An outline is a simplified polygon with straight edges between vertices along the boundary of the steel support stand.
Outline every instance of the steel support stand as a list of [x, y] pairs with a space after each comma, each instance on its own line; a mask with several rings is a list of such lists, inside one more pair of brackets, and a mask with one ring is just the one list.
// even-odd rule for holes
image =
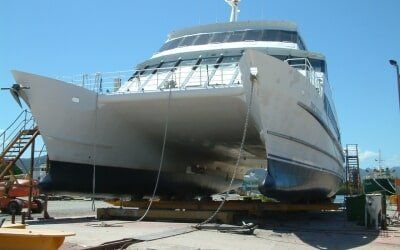
[[34, 162], [35, 144], [35, 138], [32, 142], [31, 149], [31, 158], [30, 167], [29, 178], [30, 184], [29, 189], [28, 208], [27, 219], [33, 219], [31, 215], [32, 211], [32, 200], [33, 184], [33, 180]]
[[[48, 219], [52, 219], [54, 218], [50, 216], [48, 212], [48, 193], [45, 194], [44, 208], [43, 215], [43, 219], [48, 220]], [[47, 157], [46, 162], [46, 173], [47, 175], [49, 171], [49, 167], [50, 165], [48, 155]]]

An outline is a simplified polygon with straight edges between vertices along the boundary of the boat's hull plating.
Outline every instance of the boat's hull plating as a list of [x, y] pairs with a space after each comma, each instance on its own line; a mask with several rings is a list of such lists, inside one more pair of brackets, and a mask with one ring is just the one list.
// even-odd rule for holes
[[396, 193], [395, 186], [395, 182], [393, 178], [385, 178], [381, 177], [379, 178], [371, 178], [365, 179], [363, 183], [364, 191], [367, 194], [379, 192], [385, 192], [386, 195], [392, 195]]
[[[250, 67], [258, 67], [258, 74], [254, 87], [254, 96], [245, 150], [233, 188], [239, 187], [244, 174], [251, 168], [267, 168], [265, 180], [260, 183], [260, 192], [285, 201], [325, 199], [335, 194], [343, 178], [342, 152], [332, 135], [323, 115], [323, 102], [318, 93], [305, 77], [285, 63], [269, 56], [255, 51], [247, 51], [240, 61], [243, 85], [222, 88], [192, 89], [173, 91], [171, 108], [169, 112], [169, 125], [166, 154], [158, 193], [168, 195], [205, 195], [226, 190], [233, 172], [242, 133], [246, 109], [250, 94]], [[160, 159], [162, 140], [167, 111], [168, 91], [153, 93], [133, 93], [121, 95], [100, 95], [96, 106], [96, 94], [83, 88], [45, 77], [14, 71], [16, 82], [31, 88], [21, 91], [21, 95], [30, 107], [37, 121], [47, 148], [51, 163], [50, 174], [42, 183], [43, 188], [50, 191], [75, 192], [92, 192], [93, 165], [96, 165], [96, 193], [129, 194], [149, 194], [153, 190]]]

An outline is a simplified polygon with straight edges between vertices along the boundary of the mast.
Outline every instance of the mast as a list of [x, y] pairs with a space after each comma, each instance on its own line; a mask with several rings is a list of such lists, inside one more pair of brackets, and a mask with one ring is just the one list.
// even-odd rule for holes
[[378, 159], [376, 159], [374, 160], [378, 162], [378, 168], [380, 172], [382, 168], [381, 162], [382, 164], [383, 159], [382, 161], [381, 155], [381, 151], [379, 148], [378, 155]]
[[238, 5], [241, 0], [225, 0], [226, 3], [231, 6], [231, 9], [230, 22], [235, 22], [237, 21], [238, 13], [239, 11], [240, 13], [239, 7], [238, 9]]

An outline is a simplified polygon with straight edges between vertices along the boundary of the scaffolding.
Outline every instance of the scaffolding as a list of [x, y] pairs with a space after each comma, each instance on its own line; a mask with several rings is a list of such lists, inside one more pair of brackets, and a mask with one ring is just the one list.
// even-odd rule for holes
[[359, 159], [358, 144], [347, 144], [346, 147], [345, 151], [346, 161], [346, 180], [345, 178], [346, 186], [346, 193], [352, 195], [361, 193], [361, 185], [359, 167]]

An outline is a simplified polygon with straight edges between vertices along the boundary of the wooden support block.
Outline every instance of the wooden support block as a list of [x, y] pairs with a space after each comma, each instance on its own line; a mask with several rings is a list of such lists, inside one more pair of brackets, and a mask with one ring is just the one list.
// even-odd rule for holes
[[[148, 220], [164, 220], [169, 221], [192, 222], [199, 222], [203, 221], [208, 218], [213, 214], [213, 211], [180, 210], [156, 209], [151, 209], [147, 215], [145, 219]], [[140, 218], [144, 213], [146, 209], [128, 208], [98, 208], [97, 211], [97, 219], [104, 220], [116, 219], [133, 220]], [[234, 216], [234, 212], [221, 211], [216, 215], [215, 220], [219, 222], [228, 224], [233, 222]]]
[[[251, 200], [249, 201], [227, 201], [222, 208], [221, 211], [242, 212], [257, 214], [267, 211], [297, 212], [302, 211], [315, 211], [338, 210], [341, 205], [332, 203], [314, 204], [295, 204], [276, 202], [263, 202], [259, 200]], [[181, 209], [197, 211], [215, 211], [220, 204], [220, 201], [154, 201], [152, 205], [152, 209]], [[133, 207], [141, 209], [146, 209], [148, 205], [148, 201], [142, 200], [140, 201], [131, 201], [123, 202], [124, 207]], [[122, 203], [118, 201], [107, 201], [111, 204], [118, 206]]]

